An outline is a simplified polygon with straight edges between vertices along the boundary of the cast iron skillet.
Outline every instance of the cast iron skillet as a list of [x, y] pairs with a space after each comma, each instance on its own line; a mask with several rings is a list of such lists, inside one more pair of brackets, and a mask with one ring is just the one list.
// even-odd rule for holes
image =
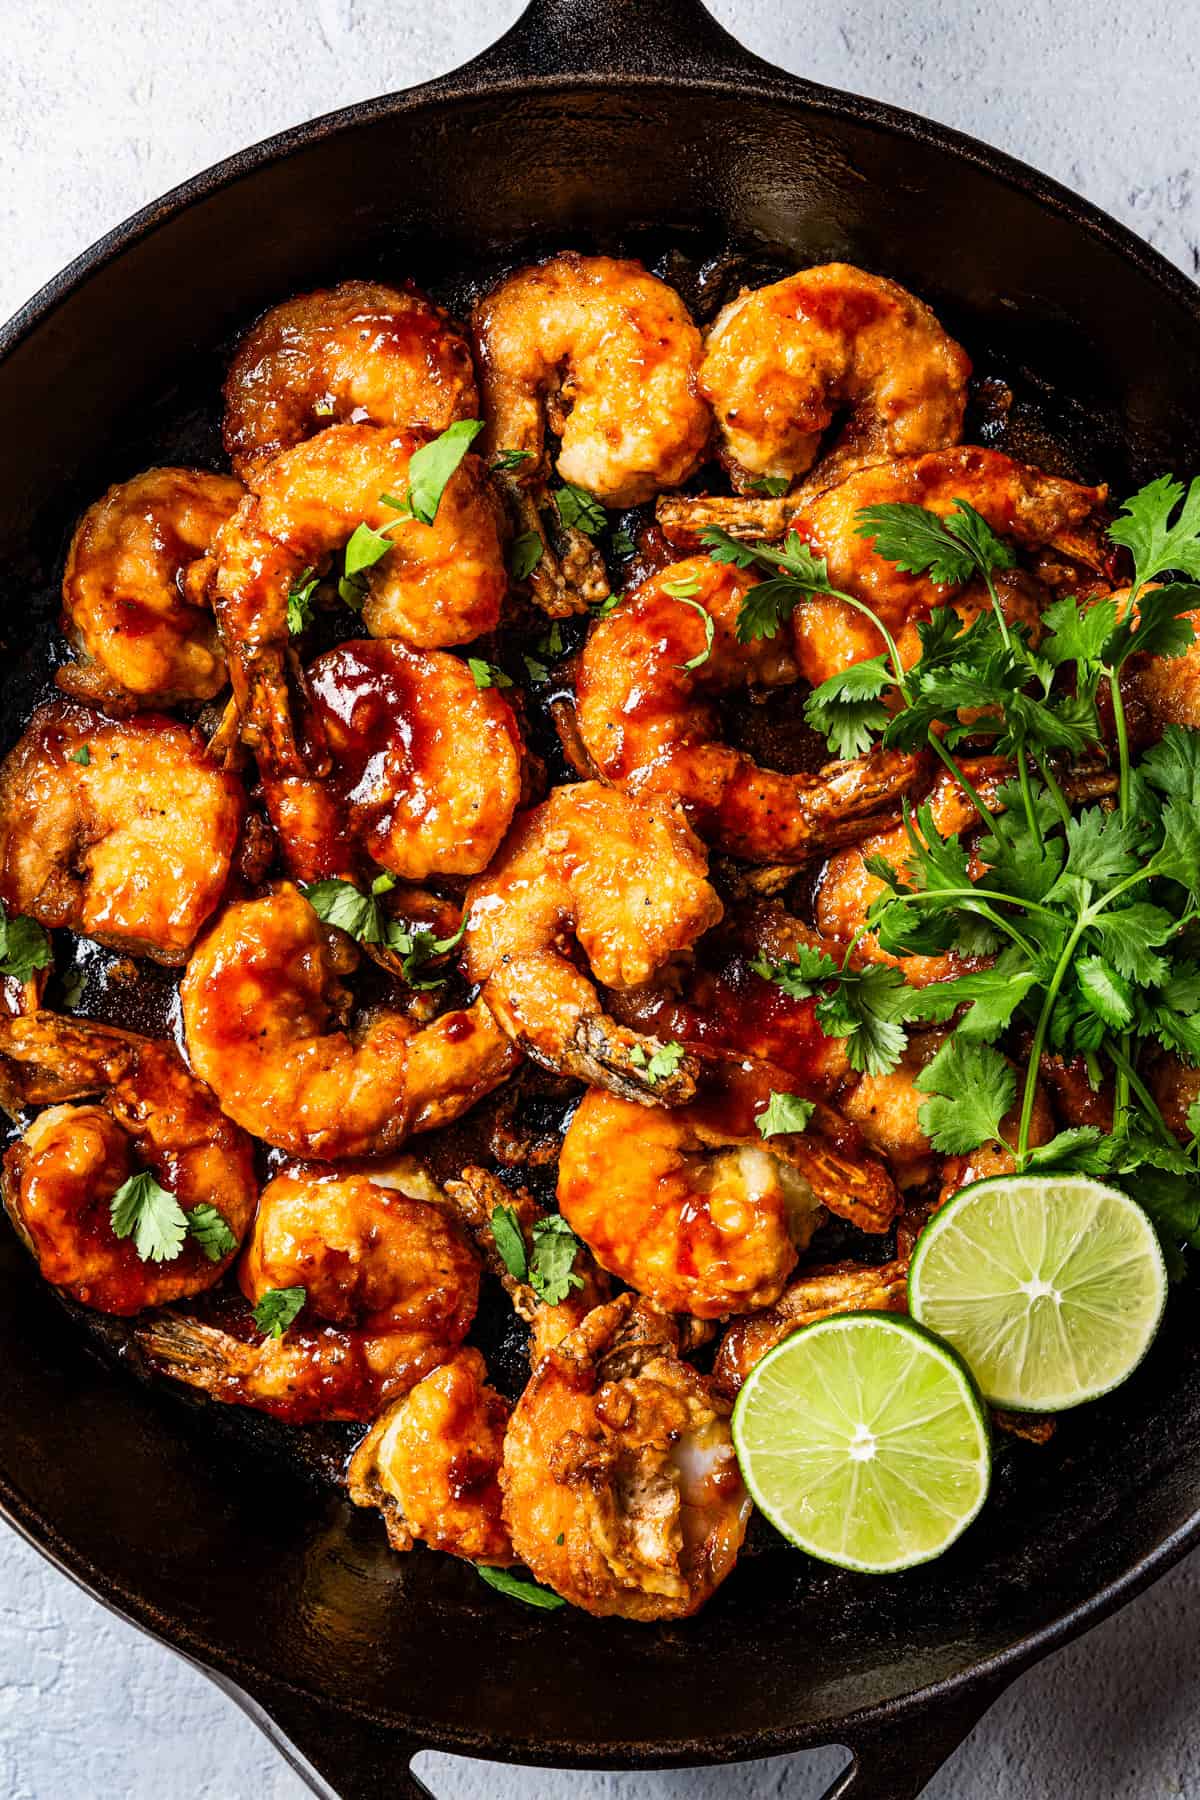
[[[747, 244], [802, 262], [845, 257], [914, 285], [1052, 428], [1045, 451], [1118, 485], [1200, 468], [1200, 293], [1159, 257], [1081, 200], [981, 145], [887, 108], [786, 77], [740, 49], [693, 0], [536, 0], [502, 42], [454, 76], [316, 121], [233, 158], [142, 213], [85, 254], [24, 309], [0, 340], [0, 602], [7, 644], [4, 721], [8, 741], [36, 679], [23, 628], [32, 594], [54, 583], [72, 518], [109, 481], [157, 459], [214, 453], [195, 398], [216, 392], [223, 344], [258, 308], [333, 275], [424, 268], [432, 243], [462, 262], [522, 245], [626, 241], [643, 225]], [[1065, 1423], [1052, 1449], [1010, 1451], [986, 1515], [940, 1563], [888, 1580], [852, 1577], [781, 1551], [749, 1559], [699, 1620], [655, 1629], [530, 1612], [495, 1595], [450, 1558], [390, 1556], [377, 1524], [262, 1449], [244, 1422], [135, 1383], [93, 1353], [5, 1232], [0, 1236], [0, 1502], [13, 1525], [97, 1597], [198, 1662], [255, 1717], [320, 1790], [355, 1800], [428, 1792], [407, 1768], [419, 1747], [577, 1767], [698, 1764], [771, 1755], [836, 1741], [855, 1757], [830, 1794], [882, 1800], [913, 1797], [1000, 1690], [1036, 1658], [1101, 1619], [1174, 1562], [1200, 1535], [1200, 1344], [1181, 1327], [1191, 1296], [1177, 1297], [1153, 1357], [1119, 1394]]]

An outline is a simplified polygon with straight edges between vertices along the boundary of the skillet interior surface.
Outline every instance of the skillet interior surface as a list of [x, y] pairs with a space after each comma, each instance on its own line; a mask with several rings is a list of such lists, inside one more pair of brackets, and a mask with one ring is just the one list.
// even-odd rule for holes
[[[950, 159], [935, 134], [884, 129], [877, 110], [751, 75], [739, 91], [724, 81], [549, 82], [476, 93], [468, 81], [369, 106], [303, 135], [289, 156], [247, 164], [98, 263], [39, 310], [0, 366], [0, 623], [5, 645], [0, 711], [7, 748], [44, 680], [55, 587], [73, 520], [106, 484], [156, 460], [216, 461], [215, 406], [229, 337], [261, 307], [309, 285], [351, 274], [413, 274], [451, 292], [460, 272], [544, 246], [680, 247], [695, 261], [732, 240], [756, 257], [802, 263], [841, 257], [886, 272], [925, 295], [986, 371], [1011, 381], [1030, 452], [1122, 490], [1164, 470], [1200, 470], [1200, 325], [1195, 307], [1124, 244], [1010, 183], [1005, 170]], [[1200, 1487], [1200, 1349], [1189, 1321], [1195, 1294], [1177, 1294], [1153, 1354], [1124, 1389], [1064, 1423], [1051, 1448], [1010, 1447], [984, 1517], [941, 1562], [886, 1580], [853, 1577], [774, 1548], [750, 1559], [698, 1620], [652, 1629], [528, 1612], [487, 1591], [469, 1569], [434, 1555], [391, 1556], [375, 1518], [350, 1512], [321, 1478], [255, 1424], [131, 1381], [66, 1318], [6, 1229], [0, 1232], [0, 1500], [29, 1534], [106, 1599], [296, 1719], [324, 1711], [396, 1729], [411, 1741], [536, 1761], [677, 1762], [767, 1754], [838, 1736], [838, 1721], [985, 1664], [1127, 1579], [1194, 1518]]]

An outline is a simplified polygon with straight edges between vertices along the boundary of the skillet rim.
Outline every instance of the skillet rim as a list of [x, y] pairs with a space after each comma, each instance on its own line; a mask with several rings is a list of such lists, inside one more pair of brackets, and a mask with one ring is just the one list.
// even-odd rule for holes
[[[787, 105], [826, 118], [850, 119], [882, 135], [895, 135], [923, 143], [950, 161], [980, 170], [1110, 249], [1146, 278], [1200, 330], [1200, 285], [1102, 208], [1008, 153], [907, 110], [788, 74], [736, 46], [743, 60], [702, 75], [595, 68], [531, 74], [495, 66], [503, 38], [465, 65], [429, 82], [338, 108], [246, 146], [172, 187], [103, 234], [38, 289], [0, 329], [0, 365], [85, 282], [158, 227], [275, 162], [387, 117], [499, 96], [563, 96], [585, 90], [689, 93]], [[781, 1755], [834, 1742], [857, 1743], [867, 1731], [900, 1727], [952, 1699], [973, 1708], [964, 1732], [1016, 1675], [1134, 1598], [1200, 1542], [1200, 1495], [1193, 1513], [1132, 1566], [1062, 1614], [986, 1658], [924, 1687], [827, 1719], [777, 1729], [675, 1740], [669, 1749], [655, 1740], [588, 1745], [581, 1741], [439, 1730], [419, 1736], [386, 1722], [398, 1739], [407, 1737], [411, 1755], [426, 1747], [503, 1761], [599, 1768], [684, 1766]], [[271, 1718], [274, 1694], [316, 1706], [353, 1726], [379, 1725], [381, 1720], [231, 1656], [175, 1622], [169, 1637], [151, 1604], [99, 1569], [58, 1535], [52, 1520], [35, 1512], [0, 1468], [0, 1515], [32, 1547], [100, 1604], [201, 1670], [262, 1726], [261, 1705], [277, 1748], [285, 1745], [284, 1728]]]

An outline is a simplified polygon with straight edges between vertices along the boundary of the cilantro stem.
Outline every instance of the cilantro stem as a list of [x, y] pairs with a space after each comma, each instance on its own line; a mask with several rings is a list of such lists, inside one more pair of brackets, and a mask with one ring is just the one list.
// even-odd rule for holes
[[1004, 616], [990, 569], [980, 564], [982, 574], [1005, 647], [1011, 651], [1012, 642], [1008, 624]]
[[1048, 792], [1064, 826], [1070, 823], [1072, 817], [1069, 806], [1057, 781], [1050, 770], [1048, 759], [1044, 753], [1035, 747], [1031, 751]]
[[[1140, 1101], [1157, 1133], [1164, 1142], [1174, 1148], [1178, 1143], [1166, 1123], [1157, 1104], [1134, 1067], [1125, 1050], [1128, 1035], [1120, 1047], [1107, 1036], [1104, 1041], [1104, 1047], [1118, 1072]], [[1114, 1118], [1114, 1135], [1116, 1131], [1116, 1122]]]
[[1077, 919], [1059, 957], [1045, 995], [1035, 1028], [1026, 1074], [1018, 1134], [1017, 1153], [1018, 1166], [1023, 1167], [1028, 1155], [1028, 1142], [1041, 1058], [1050, 1020], [1059, 992], [1075, 951], [1088, 923], [1087, 909]]
[[1120, 815], [1123, 822], [1128, 821], [1131, 805], [1131, 764], [1126, 714], [1120, 690], [1119, 672], [1105, 671], [1108, 675], [1110, 695], [1118, 746]]
[[1017, 746], [1017, 759], [1018, 776], [1027, 823], [1032, 837], [1037, 841], [1039, 833], [1025, 748], [1023, 742]]

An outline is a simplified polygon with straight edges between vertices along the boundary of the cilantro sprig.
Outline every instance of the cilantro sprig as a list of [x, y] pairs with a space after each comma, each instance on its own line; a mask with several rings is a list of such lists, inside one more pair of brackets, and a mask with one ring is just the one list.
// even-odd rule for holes
[[301, 885], [299, 889], [322, 921], [340, 929], [364, 945], [379, 945], [400, 957], [403, 980], [419, 991], [430, 991], [444, 985], [446, 976], [427, 977], [424, 967], [459, 945], [465, 931], [465, 917], [456, 932], [440, 940], [429, 928], [413, 928], [388, 915], [380, 901], [396, 885], [394, 877], [381, 873], [367, 892], [345, 878], [332, 878]]
[[547, 1305], [556, 1305], [564, 1301], [571, 1290], [583, 1287], [583, 1278], [574, 1269], [575, 1259], [582, 1246], [562, 1215], [552, 1214], [538, 1219], [531, 1228], [528, 1247], [515, 1209], [501, 1203], [492, 1210], [490, 1224], [497, 1251], [508, 1272], [515, 1280], [528, 1283]]
[[[972, 846], [939, 830], [931, 808], [904, 809], [905, 851], [894, 860], [866, 859], [880, 890], [842, 961], [801, 945], [790, 959], [759, 958], [754, 970], [797, 999], [810, 999], [825, 1033], [844, 1038], [852, 1067], [879, 1074], [897, 1065], [913, 1024], [948, 1025], [944, 1044], [917, 1076], [923, 1128], [942, 1154], [964, 1154], [986, 1143], [1004, 1144], [1022, 1169], [1076, 1169], [1132, 1183], [1172, 1246], [1200, 1241], [1200, 1104], [1183, 1144], [1168, 1130], [1143, 1068], [1163, 1050], [1200, 1067], [1200, 734], [1173, 725], [1140, 759], [1133, 758], [1119, 680], [1131, 657], [1175, 658], [1187, 652], [1195, 634], [1187, 614], [1200, 610], [1200, 489], [1165, 477], [1127, 500], [1110, 534], [1133, 561], [1133, 582], [1124, 598], [1060, 598], [1045, 610], [1040, 643], [1003, 616], [994, 574], [1013, 565], [1012, 551], [964, 501], [943, 518], [910, 506], [867, 509], [858, 524], [879, 555], [945, 586], [981, 579], [992, 605], [966, 625], [950, 604], [938, 607], [919, 626], [920, 657], [904, 670], [878, 620], [885, 651], [814, 689], [807, 714], [838, 755], [860, 755], [874, 744], [935, 751], [969, 799], [978, 821]], [[1082, 1060], [1097, 1087], [1107, 1071], [1114, 1097], [1113, 1131], [1071, 1127], [1041, 1146], [1033, 1142], [1038, 1074], [1047, 1051]], [[1108, 692], [1117, 739], [1116, 807], [1074, 802], [1061, 761], [1104, 751], [1098, 703]], [[773, 558], [778, 581], [793, 589], [759, 605], [781, 619], [820, 583], [823, 569], [794, 555], [790, 573], [768, 545], [713, 551], [746, 567]], [[954, 953], [961, 960], [986, 956], [989, 964], [919, 989], [892, 962], [864, 961], [858, 946], [869, 932], [889, 958]], [[1013, 778], [984, 800], [955, 754], [968, 741], [1011, 760]]]

